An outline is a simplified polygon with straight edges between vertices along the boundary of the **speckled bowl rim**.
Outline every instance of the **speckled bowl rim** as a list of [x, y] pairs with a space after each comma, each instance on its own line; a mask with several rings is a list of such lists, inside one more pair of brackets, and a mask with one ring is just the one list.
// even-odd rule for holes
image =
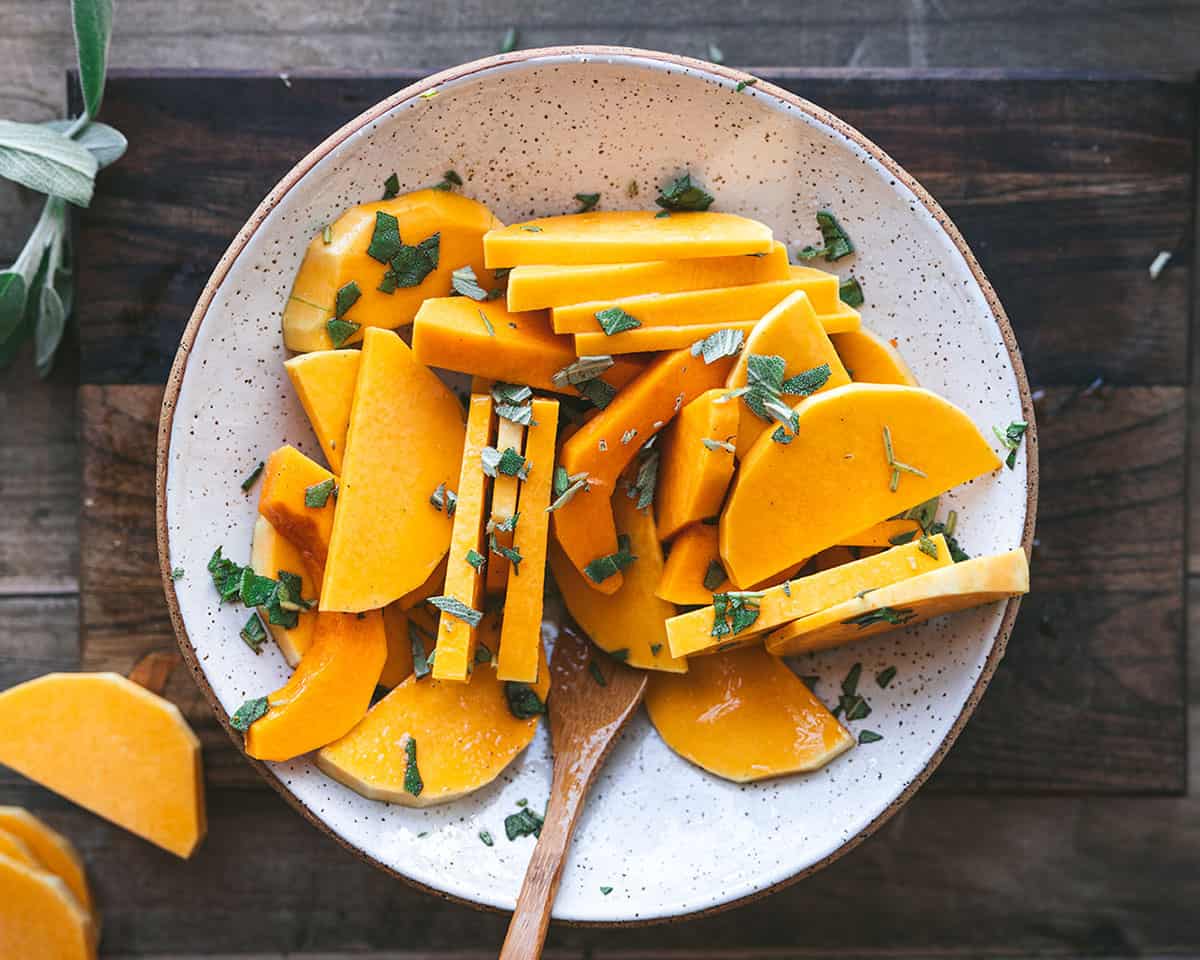
[[[1038, 500], [1038, 437], [1033, 402], [1019, 347], [999, 298], [964, 239], [947, 214], [919, 182], [862, 133], [829, 112], [788, 91], [739, 70], [688, 57], [621, 46], [575, 45], [524, 50], [477, 60], [429, 76], [380, 101], [329, 136], [299, 162], [270, 191], [232, 241], [207, 281], [184, 331], [166, 384], [159, 422], [156, 471], [156, 533], [162, 581], [172, 624], [184, 659], [226, 733], [262, 778], [299, 814], [360, 859], [429, 894], [489, 912], [509, 912], [439, 890], [396, 871], [341, 837], [296, 798], [268, 765], [245, 754], [243, 736], [232, 727], [228, 715], [210, 687], [183, 623], [169, 560], [166, 488], [174, 413], [192, 347], [214, 297], [236, 259], [276, 205], [320, 161], [352, 135], [400, 105], [444, 84], [504, 65], [532, 62], [547, 58], [595, 59], [621, 57], [695, 70], [734, 82], [753, 81], [756, 93], [780, 100], [837, 132], [865, 151], [920, 201], [961, 254], [990, 309], [1003, 340], [1016, 379], [1023, 416], [1030, 426], [1026, 434], [1027, 489], [1026, 512], [1021, 544], [1030, 555]], [[640, 927], [717, 914], [764, 897], [813, 874], [848, 853], [875, 832], [913, 796], [941, 762], [974, 711], [1003, 656], [1021, 602], [1018, 596], [1008, 601], [985, 664], [954, 723], [925, 766], [880, 814], [828, 855], [791, 876], [745, 896], [699, 910], [636, 920], [586, 921], [557, 921], [574, 927]]]

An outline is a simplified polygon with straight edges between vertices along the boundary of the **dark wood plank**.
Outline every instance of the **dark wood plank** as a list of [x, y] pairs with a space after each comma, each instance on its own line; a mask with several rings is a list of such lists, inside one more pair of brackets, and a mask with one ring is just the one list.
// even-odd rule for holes
[[[839, 113], [871, 136], [925, 182], [962, 227], [1005, 301], [1025, 351], [1032, 381], [1045, 384], [1089, 383], [1096, 375], [1123, 385], [1185, 384], [1187, 377], [1186, 321], [1190, 248], [1194, 113], [1194, 85], [1156, 80], [1059, 76], [1040, 79], [957, 73], [931, 76], [795, 71], [768, 77]], [[84, 383], [163, 382], [181, 329], [208, 274], [229, 240], [270, 186], [324, 134], [412, 78], [413, 73], [369, 78], [292, 77], [287, 87], [276, 77], [123, 76], [111, 80], [105, 115], [130, 136], [131, 149], [122, 162], [102, 174], [98, 201], [80, 218], [83, 243], [91, 253], [81, 270], [80, 298], [92, 308], [84, 339]], [[1171, 267], [1153, 284], [1145, 268], [1160, 249], [1177, 251]]]

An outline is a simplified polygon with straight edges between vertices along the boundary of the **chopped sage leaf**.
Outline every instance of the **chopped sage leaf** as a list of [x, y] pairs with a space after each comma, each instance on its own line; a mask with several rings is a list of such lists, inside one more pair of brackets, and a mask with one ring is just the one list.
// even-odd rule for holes
[[223, 603], [239, 596], [243, 577], [243, 567], [239, 564], [222, 556], [222, 548], [218, 547], [208, 562], [207, 568]]
[[246, 701], [240, 706], [229, 722], [233, 728], [241, 732], [246, 732], [252, 724], [266, 715], [269, 709], [269, 702], [267, 696]]
[[918, 549], [935, 560], [938, 560], [938, 552], [936, 542], [927, 536], [922, 536], [919, 542]]
[[305, 488], [304, 502], [306, 507], [313, 508], [322, 508], [326, 506], [331, 496], [335, 494], [336, 481], [332, 477]]
[[407, 756], [404, 779], [404, 790], [415, 797], [420, 795], [424, 788], [424, 784], [419, 771], [417, 759], [417, 746], [416, 739], [410, 735], [406, 735], [405, 750]]
[[519, 574], [519, 565], [523, 558], [518, 548], [504, 546], [497, 541], [495, 533], [489, 534], [489, 547], [490, 551], [503, 557], [509, 561], [513, 567], [514, 574]]
[[474, 660], [476, 664], [483, 664], [490, 663], [493, 658], [491, 650], [484, 643], [477, 643]]
[[427, 656], [424, 639], [420, 630], [410, 619], [408, 625], [409, 639], [412, 655], [414, 675], [418, 680], [426, 676], [431, 672]]
[[607, 355], [598, 356], [583, 356], [552, 374], [552, 381], [556, 387], [563, 388], [580, 384], [595, 379], [614, 365], [614, 357]]
[[479, 283], [473, 267], [468, 264], [453, 271], [451, 275], [451, 285], [454, 292], [460, 295], [465, 296], [478, 302], [488, 300], [488, 293]]
[[867, 701], [860, 695], [842, 697], [839, 704], [845, 712], [845, 720], [850, 721], [864, 719], [871, 714], [872, 710]]
[[923, 532], [928, 532], [935, 521], [939, 503], [939, 497], [934, 497], [905, 511], [892, 519], [908, 519], [916, 521]]
[[389, 294], [399, 287], [408, 288], [419, 286], [432, 271], [437, 268], [440, 256], [440, 233], [436, 233], [415, 245], [402, 245], [390, 260], [390, 268], [386, 271], [379, 289]]
[[613, 891], [613, 887], [609, 886], [600, 886], [599, 889], [602, 895], [608, 896]]
[[492, 322], [482, 308], [478, 308], [478, 313], [484, 327], [489, 337], [495, 337], [495, 330]]
[[825, 363], [783, 380], [780, 389], [783, 394], [797, 396], [809, 396], [824, 387], [831, 375], [831, 369], [829, 364]]
[[574, 198], [580, 203], [579, 213], [585, 213], [591, 211], [598, 205], [600, 198], [600, 193], [575, 193]]
[[269, 577], [259, 576], [250, 566], [243, 568], [240, 589], [240, 594], [243, 604], [248, 607], [264, 606], [269, 602], [276, 589], [276, 581]]
[[607, 652], [609, 656], [621, 662], [627, 662], [630, 652], [629, 648], [619, 648]]
[[595, 683], [602, 687], [607, 687], [607, 682], [595, 658], [591, 658], [588, 663], [588, 671]]
[[448, 517], [453, 517], [456, 511], [457, 503], [457, 497], [455, 492], [448, 489], [446, 483], [440, 483], [428, 500], [433, 507], [439, 511], [445, 510]]
[[744, 81], [740, 81], [736, 86], [736, 92], [740, 93], [748, 87], [755, 86], [759, 80], [756, 78], [751, 78]]
[[807, 246], [799, 252], [799, 257], [804, 260], [810, 260], [822, 255], [826, 261], [832, 262], [854, 253], [854, 247], [850, 239], [832, 213], [824, 210], [818, 212], [816, 216], [818, 227], [822, 235], [823, 243], [822, 247]]
[[494, 844], [493, 838], [489, 831], [485, 830], [480, 830], [478, 835], [480, 840], [488, 847], [492, 847]]
[[384, 189], [383, 200], [389, 200], [398, 196], [400, 188], [399, 182], [397, 174], [394, 172], [385, 180]]
[[852, 275], [840, 281], [838, 291], [840, 301], [853, 308], [861, 307], [865, 301], [860, 281]]
[[843, 695], [852, 696], [856, 694], [862, 671], [862, 666], [861, 662], [856, 662], [847, 673], [841, 684], [841, 688]]
[[858, 743], [861, 745], [877, 742], [883, 739], [882, 735], [876, 732], [868, 730], [864, 730], [859, 732]]
[[895, 677], [898, 669], [894, 666], [890, 666], [876, 674], [876, 678], [877, 685], [881, 688], [887, 688]]
[[661, 219], [670, 217], [670, 212], [667, 210], [663, 210], [655, 214], [655, 219]]
[[428, 598], [426, 602], [443, 612], [463, 621], [472, 627], [477, 627], [483, 616], [482, 612], [474, 609], [456, 598], [451, 596], [440, 595]]
[[555, 466], [552, 475], [552, 496], [556, 498], [562, 496], [570, 485], [570, 480], [569, 475], [565, 467], [559, 466]]
[[502, 452], [491, 446], [487, 446], [482, 449], [480, 456], [482, 470], [487, 476], [495, 477], [499, 474], [526, 479], [531, 465], [527, 460], [512, 447], [508, 447]]
[[335, 319], [342, 320], [347, 311], [361, 298], [361, 291], [356, 281], [349, 281], [337, 290], [335, 297]]
[[496, 415], [502, 419], [525, 426], [536, 425], [532, 418], [532, 404], [514, 404], [501, 401], [496, 401], [493, 408]]
[[248, 492], [254, 485], [264, 470], [265, 464], [261, 460], [252, 471], [241, 483], [241, 488], [244, 492]]
[[658, 655], [662, 648], [663, 644], [659, 643], [653, 643], [649, 645], [652, 656], [658, 656]]
[[706, 590], [710, 592], [715, 591], [727, 578], [726, 572], [720, 560], [715, 558], [709, 564], [703, 579], [703, 585]]
[[939, 521], [932, 524], [928, 532], [928, 536], [944, 535], [952, 560], [957, 563], [970, 559], [969, 555], [963, 550], [955, 537], [949, 530], [947, 525]]
[[884, 606], [841, 622], [856, 625], [861, 629], [880, 623], [887, 623], [893, 625], [902, 625], [914, 618], [915, 614], [912, 609], [902, 609], [898, 610]]
[[256, 655], [260, 654], [262, 646], [267, 637], [267, 632], [257, 612], [253, 612], [238, 635]]
[[528, 807], [524, 807], [514, 814], [508, 815], [505, 819], [505, 832], [509, 841], [514, 841], [520, 837], [529, 836], [539, 837], [545, 819]]
[[503, 402], [515, 404], [525, 403], [532, 399], [533, 393], [532, 389], [527, 385], [511, 383], [503, 381], [496, 381], [491, 388], [491, 395], [496, 402]]
[[444, 172], [442, 180], [434, 185], [433, 189], [441, 191], [450, 191], [456, 186], [460, 187], [464, 184], [461, 177], [454, 169], [449, 169]]
[[600, 583], [629, 566], [637, 559], [630, 551], [630, 542], [628, 536], [622, 534], [618, 539], [618, 551], [592, 560], [584, 568], [584, 573], [595, 583]]
[[490, 533], [496, 530], [510, 532], [515, 530], [517, 526], [519, 515], [519, 511], [508, 517], [504, 520], [497, 523], [493, 521], [489, 521], [488, 533]]
[[528, 683], [508, 681], [505, 684], [505, 696], [511, 714], [518, 719], [529, 719], [546, 713], [546, 705]]
[[1005, 460], [1006, 467], [1011, 470], [1015, 469], [1016, 457], [1021, 442], [1028, 428], [1028, 422], [1022, 421], [1012, 421], [1003, 432], [997, 427], [993, 427], [993, 431], [1002, 444], [1009, 452]]
[[575, 389], [595, 407], [601, 410], [606, 409], [616, 395], [616, 389], [606, 382], [597, 378], [575, 385]]
[[735, 355], [741, 350], [745, 340], [745, 333], [741, 329], [733, 328], [727, 328], [716, 331], [691, 345], [691, 354], [695, 356], [701, 356], [706, 365], [710, 365], [718, 359]]
[[524, 231], [534, 233], [538, 233], [543, 232], [541, 227], [534, 225], [527, 224], [525, 225], [521, 225], [520, 229]]
[[477, 571], [482, 571], [486, 563], [486, 558], [473, 549], [468, 549], [465, 560]]
[[720, 450], [731, 454], [735, 453], [736, 449], [735, 445], [728, 441], [723, 441], [705, 437], [701, 440], [706, 449], [714, 452]]
[[384, 211], [376, 211], [376, 219], [372, 237], [367, 249], [368, 255], [381, 263], [390, 264], [391, 260], [398, 254], [403, 246], [400, 235], [398, 218], [391, 214]]
[[713, 196], [691, 181], [690, 174], [686, 173], [671, 182], [661, 190], [656, 200], [657, 205], [664, 208], [664, 213], [675, 211], [706, 211], [714, 201]]
[[170, 577], [174, 581], [178, 581], [184, 578], [186, 574], [186, 572], [183, 567], [174, 567], [171, 571]]
[[554, 497], [550, 505], [546, 508], [546, 512], [553, 512], [560, 509], [582, 490], [587, 490], [589, 475], [584, 472], [568, 476], [564, 467], [556, 467], [553, 493]]
[[594, 315], [605, 334], [611, 336], [628, 330], [635, 329], [641, 326], [641, 322], [620, 308], [615, 306], [596, 312]]
[[330, 318], [326, 323], [326, 327], [332, 346], [336, 349], [340, 348], [359, 330], [361, 325], [357, 323], [334, 318]]
[[333, 233], [331, 225], [326, 225], [322, 232], [322, 238], [324, 245], [331, 245], [333, 240]]
[[890, 544], [897, 546], [909, 543], [916, 538], [918, 531], [913, 530], [900, 533], [892, 536], [888, 538]]
[[718, 638], [736, 634], [748, 628], [756, 622], [759, 616], [759, 601], [764, 594], [760, 592], [739, 591], [724, 593], [714, 593], [712, 600], [714, 619], [711, 635]]
[[656, 491], [660, 458], [660, 453], [656, 447], [642, 450], [640, 457], [640, 461], [633, 483], [628, 486], [627, 493], [630, 499], [636, 499], [638, 510], [644, 510], [653, 503]]

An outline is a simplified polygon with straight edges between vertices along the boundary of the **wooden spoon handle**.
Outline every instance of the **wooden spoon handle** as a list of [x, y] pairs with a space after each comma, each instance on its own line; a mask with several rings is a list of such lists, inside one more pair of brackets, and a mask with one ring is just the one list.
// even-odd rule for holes
[[569, 846], [594, 769], [569, 772], [561, 778], [555, 777], [542, 831], [531, 858], [498, 960], [534, 960], [539, 957], [547, 934], [552, 910]]

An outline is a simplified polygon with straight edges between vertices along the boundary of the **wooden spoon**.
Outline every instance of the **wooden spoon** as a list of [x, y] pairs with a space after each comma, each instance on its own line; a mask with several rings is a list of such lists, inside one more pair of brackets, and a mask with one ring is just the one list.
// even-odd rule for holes
[[[623, 726], [635, 712], [645, 693], [646, 673], [625, 666], [593, 648], [588, 639], [571, 629], [562, 629], [559, 634], [550, 663], [551, 683], [548, 705], [553, 754], [553, 774], [551, 792], [540, 837], [535, 847], [500, 955], [500, 960], [530, 960], [540, 957], [569, 844], [590, 786]], [[603, 685], [592, 676], [596, 670], [604, 679]]]

